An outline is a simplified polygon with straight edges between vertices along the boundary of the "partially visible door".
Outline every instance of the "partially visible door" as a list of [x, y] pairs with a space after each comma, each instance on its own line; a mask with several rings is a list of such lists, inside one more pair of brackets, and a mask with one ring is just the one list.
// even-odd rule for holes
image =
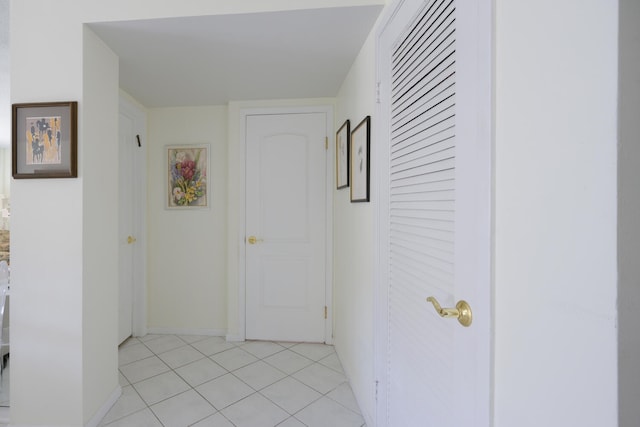
[[144, 257], [142, 252], [144, 205], [146, 198], [144, 194], [144, 188], [145, 158], [142, 144], [145, 134], [144, 128], [145, 124], [144, 114], [137, 108], [124, 99], [120, 102], [119, 125], [119, 165], [118, 169], [119, 189], [119, 299], [118, 342], [121, 343], [130, 336], [144, 334], [145, 326], [139, 321], [145, 317], [143, 299], [144, 291], [139, 290], [144, 287]]
[[325, 342], [326, 226], [326, 139], [327, 118], [325, 113], [301, 113], [297, 114], [268, 114], [247, 116], [246, 125], [246, 339]]
[[133, 166], [134, 122], [131, 117], [121, 112], [119, 116], [119, 214], [119, 315], [118, 340], [120, 344], [132, 335], [133, 313], [133, 297], [134, 275], [133, 265], [134, 253], [134, 215]]
[[[486, 426], [490, 424], [490, 358], [491, 194], [491, 118], [490, 30], [490, 1], [430, 0], [406, 0], [395, 2], [398, 6], [379, 36], [379, 61], [381, 96], [378, 154], [380, 197], [379, 223], [380, 235], [380, 285], [383, 304], [379, 338], [387, 347], [379, 348], [378, 373], [382, 378], [377, 420], [379, 426], [433, 426], [452, 427], [460, 425]], [[454, 308], [459, 300], [466, 300], [471, 305], [472, 323], [463, 327], [456, 319], [441, 317], [435, 309], [440, 302], [443, 308]]]

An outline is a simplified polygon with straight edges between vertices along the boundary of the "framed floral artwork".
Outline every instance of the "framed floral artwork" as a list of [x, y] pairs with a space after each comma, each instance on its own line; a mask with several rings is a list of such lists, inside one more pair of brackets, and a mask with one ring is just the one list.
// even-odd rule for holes
[[208, 185], [209, 153], [210, 149], [208, 144], [202, 145], [175, 145], [166, 147], [167, 161], [167, 209], [209, 208]]

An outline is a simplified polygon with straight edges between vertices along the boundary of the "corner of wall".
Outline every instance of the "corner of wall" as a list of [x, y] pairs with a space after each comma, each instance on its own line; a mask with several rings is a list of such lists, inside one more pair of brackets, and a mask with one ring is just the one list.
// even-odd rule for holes
[[640, 180], [640, 146], [637, 139], [640, 134], [640, 123], [637, 118], [640, 106], [640, 52], [638, 48], [640, 44], [640, 2], [633, 0], [620, 0], [619, 8], [618, 109], [618, 281], [618, 413], [620, 427], [634, 427], [640, 419], [640, 407], [637, 400], [640, 395], [640, 371], [637, 364], [640, 359], [640, 330], [637, 326], [637, 313], [640, 309], [640, 289], [637, 285], [640, 274], [640, 266], [637, 261], [640, 257], [640, 195], [637, 190], [637, 184]]

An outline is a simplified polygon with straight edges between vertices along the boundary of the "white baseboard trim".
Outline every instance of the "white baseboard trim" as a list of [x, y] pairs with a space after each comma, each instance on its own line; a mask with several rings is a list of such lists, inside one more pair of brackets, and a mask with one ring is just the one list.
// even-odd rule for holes
[[229, 342], [241, 342], [245, 341], [245, 337], [239, 334], [227, 334], [226, 337], [226, 341]]
[[186, 335], [191, 335], [214, 336], [225, 336], [227, 331], [224, 329], [209, 329], [187, 328], [148, 328], [147, 331], [150, 334], [163, 334]]
[[102, 420], [117, 401], [122, 393], [122, 389], [119, 384], [107, 400], [91, 419], [85, 424], [85, 427], [98, 427]]
[[10, 420], [10, 408], [8, 407], [0, 407], [0, 423], [5, 424], [9, 424]]
[[[116, 402], [122, 394], [122, 390], [119, 384], [102, 406], [90, 420], [85, 425], [85, 427], [98, 427], [100, 423], [107, 413]], [[10, 407], [2, 407], [0, 410], [0, 423], [6, 424], [10, 427], [53, 427], [55, 426], [39, 425], [36, 426], [32, 425], [19, 425], [10, 423]]]

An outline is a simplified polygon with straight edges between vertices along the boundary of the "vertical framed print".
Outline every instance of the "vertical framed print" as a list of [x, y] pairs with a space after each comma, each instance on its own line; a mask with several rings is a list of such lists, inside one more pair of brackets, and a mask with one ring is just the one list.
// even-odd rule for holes
[[350, 131], [350, 121], [346, 120], [337, 132], [336, 135], [336, 188], [339, 189], [345, 188], [349, 186], [349, 156], [350, 140], [351, 136]]
[[30, 103], [12, 105], [12, 175], [14, 179], [37, 178], [77, 178], [77, 102], [68, 102]]
[[166, 166], [167, 188], [166, 200], [168, 209], [184, 209], [209, 208], [208, 184], [209, 154], [210, 148], [208, 144], [201, 145], [172, 145], [166, 147], [167, 162]]
[[370, 202], [370, 136], [371, 120], [369, 115], [354, 128], [355, 129], [351, 132], [350, 167], [351, 202]]

